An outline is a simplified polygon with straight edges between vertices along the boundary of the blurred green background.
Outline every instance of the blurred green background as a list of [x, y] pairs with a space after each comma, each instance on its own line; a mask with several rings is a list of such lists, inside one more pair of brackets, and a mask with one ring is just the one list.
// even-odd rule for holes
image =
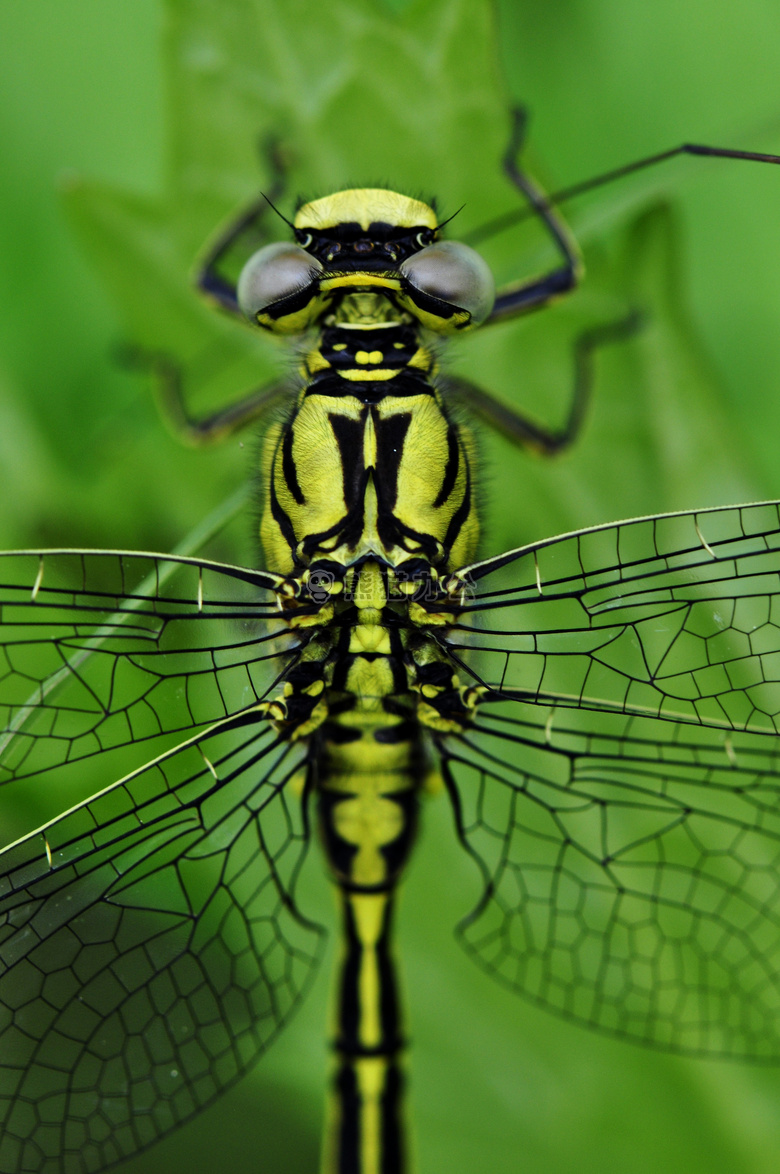
[[[416, 194], [437, 194], [443, 216], [466, 204], [452, 229], [457, 236], [516, 203], [498, 168], [510, 100], [525, 103], [532, 115], [527, 164], [553, 189], [685, 140], [780, 152], [780, 12], [773, 5], [629, 0], [505, 0], [494, 8], [477, 0], [244, 0], [133, 0], [27, 0], [0, 8], [0, 149], [6, 181], [0, 191], [0, 535], [3, 546], [77, 545], [169, 550], [249, 475], [255, 447], [237, 440], [216, 451], [187, 451], [160, 425], [146, 379], [123, 370], [113, 357], [117, 344], [130, 338], [180, 356], [194, 405], [216, 404], [283, 369], [284, 353], [201, 307], [188, 289], [187, 273], [199, 248], [229, 212], [269, 180], [259, 141], [279, 135], [290, 163], [289, 214], [296, 194], [314, 195], [353, 183], [391, 183]], [[780, 171], [751, 164], [681, 161], [595, 194], [567, 209], [584, 247], [590, 277], [577, 297], [525, 322], [462, 341], [452, 364], [546, 421], [561, 420], [571, 385], [571, 342], [584, 327], [642, 309], [646, 327], [634, 340], [602, 355], [589, 425], [576, 451], [544, 466], [493, 438], [484, 439], [486, 553], [579, 525], [640, 513], [780, 495], [780, 377]], [[459, 952], [450, 928], [476, 899], [475, 876], [454, 842], [445, 804], [429, 804], [425, 833], [403, 899], [400, 928], [413, 1042], [413, 1106], [420, 1174], [599, 1171], [770, 1174], [780, 1152], [780, 1072], [673, 1058], [597, 1037], [553, 1018], [497, 988]], [[324, 1074], [327, 979], [323, 973], [302, 1012], [250, 1077], [199, 1119], [125, 1168], [136, 1171], [312, 1172], [316, 1167]], [[554, 258], [542, 233], [526, 226], [486, 243], [484, 251], [502, 281], [533, 272]], [[250, 511], [212, 553], [239, 560], [255, 557]], [[305, 880], [312, 907], [327, 916], [328, 896], [315, 858]]]

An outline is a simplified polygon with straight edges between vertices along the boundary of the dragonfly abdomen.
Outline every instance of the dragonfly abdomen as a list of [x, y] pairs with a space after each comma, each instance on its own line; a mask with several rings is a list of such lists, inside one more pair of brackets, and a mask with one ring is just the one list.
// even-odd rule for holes
[[[397, 725], [367, 727], [354, 742], [332, 744], [324, 759], [331, 769], [320, 782], [320, 822], [329, 863], [339, 888], [342, 913], [342, 954], [336, 977], [333, 1042], [337, 1058], [329, 1099], [323, 1174], [397, 1174], [406, 1169], [401, 1108], [403, 1085], [400, 1054], [404, 1046], [397, 972], [392, 952], [392, 917], [395, 888], [412, 847], [416, 831], [421, 773], [417, 765], [419, 754], [416, 740], [382, 742], [376, 735], [399, 729]], [[386, 769], [343, 771], [356, 749], [361, 746], [364, 755]]]
[[322, 1174], [402, 1174], [409, 1166], [405, 1149], [402, 1107], [404, 1078], [400, 1053], [404, 1047], [396, 966], [391, 951], [391, 925], [394, 901], [392, 889], [373, 893], [342, 890], [343, 921], [342, 956], [337, 980], [334, 1048], [338, 1057], [328, 1100]]
[[388, 613], [384, 574], [372, 559], [361, 568], [351, 590], [357, 605], [340, 643], [341, 649], [326, 696], [329, 714], [321, 729], [317, 790], [321, 833], [330, 870], [338, 887], [342, 916], [342, 954], [336, 980], [332, 1034], [337, 1060], [331, 1086], [323, 1174], [398, 1174], [407, 1168], [401, 1114], [403, 1079], [400, 1054], [404, 1045], [397, 974], [391, 947], [393, 895], [413, 846], [418, 820], [419, 795], [424, 775], [420, 727], [414, 720], [414, 696], [409, 688], [402, 644]]

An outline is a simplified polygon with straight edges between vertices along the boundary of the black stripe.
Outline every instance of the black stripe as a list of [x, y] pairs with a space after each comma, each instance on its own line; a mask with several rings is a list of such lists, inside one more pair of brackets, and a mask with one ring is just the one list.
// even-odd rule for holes
[[385, 907], [381, 931], [376, 946], [378, 970], [381, 1035], [379, 1042], [369, 1050], [359, 1040], [360, 1016], [359, 976], [364, 958], [364, 947], [357, 933], [351, 903], [346, 899], [344, 914], [344, 935], [346, 951], [341, 970], [338, 1006], [338, 1034], [335, 1047], [345, 1057], [395, 1055], [404, 1045], [400, 1027], [400, 1010], [396, 970], [390, 948], [393, 906], [391, 897]]
[[340, 1109], [337, 1161], [338, 1174], [353, 1174], [360, 1169], [360, 1114], [359, 1109], [360, 1101], [355, 1072], [348, 1062], [339, 1067], [333, 1082], [335, 1096]]
[[[352, 1062], [348, 1060], [339, 1066], [333, 1080], [333, 1092], [339, 1107], [339, 1121], [336, 1171], [340, 1174], [355, 1174], [363, 1169], [361, 1162], [361, 1145], [362, 1103]], [[380, 1095], [381, 1174], [403, 1174], [407, 1168], [402, 1113], [404, 1077], [398, 1062], [390, 1062], [384, 1074], [384, 1085]]]
[[282, 443], [282, 472], [288, 489], [294, 500], [299, 504], [305, 504], [305, 497], [299, 483], [297, 475], [297, 469], [293, 455], [294, 430], [291, 424], [285, 431]]
[[418, 732], [417, 723], [410, 720], [402, 721], [397, 724], [388, 726], [380, 726], [374, 730], [374, 738], [377, 743], [384, 744], [399, 744], [405, 742], [411, 742]]
[[463, 499], [458, 509], [450, 520], [443, 545], [448, 555], [459, 532], [472, 509], [471, 492], [471, 476], [468, 461], [465, 459], [466, 475], [466, 482]]
[[439, 318], [446, 321], [461, 311], [460, 307], [425, 293], [425, 292], [405, 281], [403, 291], [418, 308]]
[[363, 733], [360, 729], [347, 725], [328, 720], [322, 725], [321, 729], [323, 736], [327, 742], [336, 745], [342, 745], [352, 743], [361, 739]]
[[322, 395], [331, 398], [355, 398], [366, 404], [375, 404], [386, 399], [425, 395], [434, 398], [435, 392], [425, 373], [416, 368], [402, 367], [391, 379], [378, 381], [349, 380], [332, 370], [318, 371], [305, 388], [305, 396]]
[[[334, 829], [333, 809], [340, 803], [353, 797], [354, 792], [336, 792], [320, 790], [318, 796], [318, 815], [322, 839], [328, 863], [333, 872], [343, 877], [349, 877], [358, 847], [343, 840]], [[339, 1010], [340, 1022], [345, 1012], [343, 988], [346, 981], [346, 970], [351, 965], [355, 946], [348, 940], [347, 947], [347, 957], [342, 972], [342, 994], [339, 999]]]
[[402, 1174], [407, 1167], [404, 1145], [404, 1132], [402, 1116], [402, 1108], [404, 1088], [404, 1078], [399, 1065], [392, 1062], [385, 1074], [385, 1082], [381, 1100], [381, 1122], [382, 1144], [381, 1153], [382, 1159], [381, 1174]]
[[336, 1046], [341, 1053], [352, 1056], [360, 1049], [359, 1036], [360, 1014], [359, 981], [362, 945], [357, 935], [351, 903], [346, 900], [344, 922], [344, 941], [346, 953], [342, 964], [338, 1002], [338, 1036]]
[[416, 837], [419, 813], [419, 798], [417, 790], [404, 790], [385, 794], [385, 798], [394, 802], [401, 810], [403, 817], [401, 831], [393, 840], [381, 846], [380, 851], [386, 863], [389, 878], [398, 878], [409, 859]]
[[297, 537], [289, 517], [282, 507], [276, 494], [275, 479], [272, 468], [271, 482], [269, 489], [269, 501], [271, 513], [292, 553], [295, 563], [300, 562], [295, 556], [297, 545]]
[[412, 419], [411, 414], [407, 412], [394, 414], [382, 420], [374, 416], [377, 434], [377, 456], [376, 481], [380, 512], [390, 513], [394, 510], [397, 499], [399, 466], [403, 455], [404, 444]]
[[262, 313], [272, 319], [276, 320], [304, 309], [320, 291], [319, 283], [315, 279], [307, 285], [287, 296], [278, 300], [263, 308]]
[[438, 542], [432, 535], [416, 530], [412, 527], [400, 522], [395, 516], [391, 515], [385, 519], [380, 517], [378, 529], [380, 537], [387, 547], [395, 545], [403, 545], [403, 538], [410, 539], [415, 545], [417, 551], [421, 550], [427, 558], [429, 563], [433, 561], [438, 547]]
[[380, 1018], [382, 1029], [382, 1043], [386, 1054], [394, 1055], [403, 1047], [404, 1043], [401, 1033], [399, 993], [396, 969], [390, 946], [394, 906], [392, 902], [386, 908], [381, 936], [377, 944], [377, 957], [379, 982]]
[[456, 429], [450, 424], [447, 431], [448, 454], [442, 484], [438, 495], [432, 504], [434, 509], [439, 508], [447, 501], [455, 485], [459, 469], [460, 459], [460, 451]]
[[360, 495], [363, 481], [364, 466], [363, 453], [363, 439], [364, 423], [363, 419], [355, 420], [347, 416], [336, 413], [329, 413], [328, 418], [339, 449], [342, 471], [344, 503], [348, 511], [353, 508]]

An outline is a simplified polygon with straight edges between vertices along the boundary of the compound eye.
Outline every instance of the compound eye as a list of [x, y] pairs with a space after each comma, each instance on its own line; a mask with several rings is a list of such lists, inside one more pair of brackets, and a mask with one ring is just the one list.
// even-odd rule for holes
[[322, 267], [316, 259], [299, 246], [288, 242], [277, 242], [263, 247], [250, 257], [243, 268], [238, 281], [237, 292], [239, 306], [246, 317], [254, 322], [259, 313], [275, 303], [310, 285]]
[[495, 300], [495, 282], [487, 263], [476, 251], [458, 241], [445, 241], [432, 244], [406, 259], [399, 268], [401, 273], [413, 287], [425, 294], [443, 301], [469, 313], [475, 325], [481, 322], [489, 315]]

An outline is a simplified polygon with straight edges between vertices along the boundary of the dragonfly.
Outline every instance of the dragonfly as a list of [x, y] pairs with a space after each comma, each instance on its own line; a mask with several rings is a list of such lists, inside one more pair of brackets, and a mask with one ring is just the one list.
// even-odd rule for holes
[[[594, 351], [636, 330], [634, 319], [591, 330], [577, 342], [575, 387], [567, 423], [557, 431], [520, 416], [476, 385], [439, 373], [447, 340], [542, 307], [578, 286], [581, 255], [556, 203], [681, 152], [780, 163], [776, 156], [689, 145], [627, 166], [549, 198], [519, 166], [523, 119], [516, 113], [504, 167], [529, 211], [547, 227], [560, 257], [552, 271], [496, 291], [489, 268], [470, 244], [447, 239], [434, 207], [388, 189], [347, 189], [297, 207], [286, 240], [268, 243], [266, 221], [278, 191], [251, 204], [210, 246], [197, 285], [220, 309], [291, 342], [298, 375], [197, 420], [188, 414], [175, 364], [155, 357], [163, 405], [194, 440], [213, 440], [270, 413], [260, 460], [262, 569], [227, 565], [203, 557], [106, 550], [17, 551], [0, 554], [0, 781], [52, 778], [67, 796], [94, 767], [104, 786], [0, 852], [0, 1169], [9, 1174], [92, 1174], [121, 1162], [187, 1121], [243, 1075], [269, 1047], [307, 993], [321, 959], [324, 932], [296, 899], [309, 842], [318, 837], [340, 910], [331, 1082], [323, 1147], [322, 1174], [401, 1174], [411, 1168], [404, 1110], [406, 1029], [394, 952], [394, 906], [428, 793], [447, 793], [458, 839], [481, 876], [479, 900], [456, 929], [464, 949], [486, 973], [516, 993], [589, 1028], [679, 1053], [775, 1062], [780, 1054], [780, 502], [696, 510], [601, 525], [480, 559], [474, 427], [451, 407], [454, 401], [522, 446], [550, 454], [573, 442], [585, 417]], [[236, 277], [233, 256], [250, 253]]]

